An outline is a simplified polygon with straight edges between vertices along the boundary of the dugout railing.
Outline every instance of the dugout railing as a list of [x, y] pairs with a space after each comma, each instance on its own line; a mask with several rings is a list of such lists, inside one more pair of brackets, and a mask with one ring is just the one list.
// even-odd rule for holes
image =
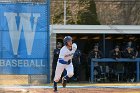
[[97, 62], [105, 62], [103, 63], [111, 62], [109, 63], [117, 62], [121, 63], [122, 62], [126, 62], [124, 63], [129, 62], [136, 62], [136, 82], [140, 82], [140, 66], [139, 68], [140, 64], [140, 58], [133, 59], [125, 58], [121, 58], [116, 60], [111, 58], [106, 58], [98, 59], [92, 58], [91, 61], [91, 69], [90, 70], [91, 74], [90, 72], [91, 78], [90, 76], [91, 82], [92, 84], [94, 81], [94, 63]]

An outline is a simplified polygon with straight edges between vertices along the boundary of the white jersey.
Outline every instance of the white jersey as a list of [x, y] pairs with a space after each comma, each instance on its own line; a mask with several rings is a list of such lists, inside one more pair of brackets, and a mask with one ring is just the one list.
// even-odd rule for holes
[[60, 51], [59, 58], [60, 59], [62, 59], [67, 62], [67, 61], [72, 59], [75, 52], [75, 50], [70, 50], [65, 46], [63, 46]]
[[[57, 82], [58, 82], [61, 77], [61, 75], [65, 68], [67, 72], [67, 76], [69, 77], [72, 77], [74, 73], [73, 65], [71, 61], [71, 63], [66, 65], [65, 63], [65, 65], [60, 63], [61, 62], [58, 62], [56, 68], [54, 81]], [[60, 61], [61, 59], [62, 62], [62, 60], [66, 62], [67, 62], [72, 59], [75, 52], [77, 48], [77, 46], [74, 42], [72, 45], [72, 50], [70, 50], [65, 46], [62, 47], [60, 51], [59, 58], [60, 60], [57, 60]]]

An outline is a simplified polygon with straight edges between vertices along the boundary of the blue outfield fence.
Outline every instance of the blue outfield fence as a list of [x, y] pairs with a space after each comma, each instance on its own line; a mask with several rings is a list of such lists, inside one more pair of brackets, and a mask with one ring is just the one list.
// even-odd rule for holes
[[0, 3], [0, 74], [9, 74], [28, 75], [36, 75], [34, 74], [43, 75], [48, 75], [48, 81], [49, 83], [50, 71], [50, 46], [49, 27], [50, 15], [49, 0], [47, 0], [46, 3], [40, 3], [42, 4], [36, 3]]

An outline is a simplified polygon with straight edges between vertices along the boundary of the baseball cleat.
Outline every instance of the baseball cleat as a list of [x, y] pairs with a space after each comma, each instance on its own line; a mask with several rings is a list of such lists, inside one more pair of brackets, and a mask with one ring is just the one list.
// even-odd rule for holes
[[62, 80], [62, 84], [63, 88], [65, 88], [67, 83], [67, 81], [63, 76]]
[[58, 91], [56, 90], [54, 90], [54, 93], [58, 93]]
[[54, 93], [58, 93], [57, 88], [58, 87], [54, 87], [54, 91], [53, 89]]

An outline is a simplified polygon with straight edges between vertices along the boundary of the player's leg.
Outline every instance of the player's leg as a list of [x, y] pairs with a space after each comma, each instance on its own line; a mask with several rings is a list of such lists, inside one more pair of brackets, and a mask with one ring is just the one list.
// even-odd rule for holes
[[65, 69], [67, 70], [67, 75], [62, 78], [62, 83], [63, 87], [66, 87], [67, 80], [73, 76], [74, 74], [74, 70], [72, 62], [68, 65], [67, 64]]
[[53, 82], [55, 74], [56, 67], [52, 67], [51, 81]]
[[62, 73], [65, 67], [65, 65], [58, 62], [56, 68], [54, 80], [54, 86], [53, 84], [54, 88], [54, 91], [57, 91], [57, 82], [60, 80], [61, 76]]
[[65, 69], [67, 70], [67, 75], [70, 79], [74, 74], [74, 68], [72, 62], [68, 65], [67, 65]]

